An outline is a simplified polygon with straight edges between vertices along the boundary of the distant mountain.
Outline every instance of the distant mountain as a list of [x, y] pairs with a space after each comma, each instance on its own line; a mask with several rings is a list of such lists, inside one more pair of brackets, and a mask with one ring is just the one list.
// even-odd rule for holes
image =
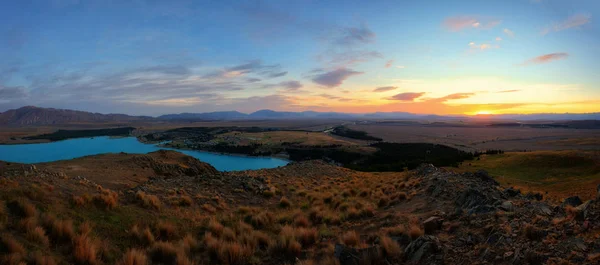
[[[542, 113], [538, 114], [509, 114], [487, 115], [480, 115], [487, 118], [494, 119], [519, 120], [524, 121], [549, 120], [547, 121], [568, 120], [600, 120], [600, 113], [546, 113]], [[474, 117], [480, 116], [478, 115]]]
[[158, 117], [159, 119], [174, 120], [195, 120], [193, 119], [202, 120], [226, 120], [245, 119], [250, 115], [236, 111], [221, 111], [219, 112], [197, 113], [189, 113], [171, 114], [163, 115]]
[[152, 120], [152, 117], [142, 116], [131, 116], [123, 114], [104, 114], [79, 111], [62, 109], [46, 108], [42, 108], [31, 106], [27, 106], [17, 109], [13, 109], [0, 113], [0, 125], [50, 125], [57, 124], [80, 123], [109, 122], [125, 122], [145, 120]]

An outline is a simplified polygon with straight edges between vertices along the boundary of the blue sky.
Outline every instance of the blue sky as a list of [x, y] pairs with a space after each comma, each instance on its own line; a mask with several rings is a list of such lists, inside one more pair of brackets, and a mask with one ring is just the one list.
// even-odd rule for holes
[[147, 1], [54, 0], [50, 1], [6, 1], [0, 4], [0, 35], [0, 111], [25, 105], [75, 109], [105, 113], [112, 112], [153, 115], [176, 112], [199, 112], [225, 110], [253, 111], [266, 108], [291, 111], [308, 110], [358, 112], [387, 111], [446, 114], [567, 112], [600, 112], [600, 28], [596, 17], [600, 11], [600, 2], [592, 0], [427, 1], [293, 1]]

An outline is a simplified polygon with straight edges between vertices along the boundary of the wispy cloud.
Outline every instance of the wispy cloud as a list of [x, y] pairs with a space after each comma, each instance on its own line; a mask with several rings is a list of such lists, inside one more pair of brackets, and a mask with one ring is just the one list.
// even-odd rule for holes
[[355, 71], [350, 69], [344, 68], [340, 68], [335, 70], [319, 74], [312, 78], [313, 82], [320, 85], [331, 88], [340, 86], [345, 80], [352, 76], [357, 75], [363, 74], [363, 72]]
[[348, 27], [341, 29], [341, 34], [336, 38], [335, 43], [341, 45], [350, 45], [348, 46], [359, 44], [364, 44], [374, 42], [377, 35], [363, 23], [363, 24], [358, 27]]
[[387, 62], [386, 60], [385, 67], [385, 68], [389, 68], [393, 65], [394, 61], [395, 60], [388, 60]]
[[267, 65], [263, 64], [261, 60], [253, 60], [246, 63], [222, 69], [207, 74], [204, 76], [208, 78], [212, 77], [216, 77], [229, 78], [241, 76], [252, 73], [259, 75], [265, 78], [275, 78], [279, 77], [284, 76], [289, 72], [285, 71], [281, 71], [281, 66], [278, 64], [271, 65]]
[[591, 22], [591, 15], [587, 14], [578, 14], [571, 16], [564, 21], [559, 23], [557, 23], [542, 30], [541, 34], [544, 35], [548, 34], [550, 32], [556, 32], [566, 30], [572, 28], [578, 28], [582, 26]]
[[519, 89], [514, 89], [512, 90], [504, 90], [498, 91], [495, 93], [510, 93], [522, 91]]
[[424, 92], [407, 92], [403, 93], [397, 94], [387, 99], [393, 100], [404, 101], [413, 101], [421, 97], [426, 93]]
[[472, 42], [470, 42], [469, 45], [470, 48], [474, 50], [482, 50], [497, 49], [501, 47], [498, 45], [494, 45], [486, 43], [479, 44]]
[[357, 51], [351, 50], [349, 51], [338, 52], [332, 51], [328, 52], [318, 57], [318, 59], [325, 60], [326, 63], [334, 67], [346, 67], [376, 59], [384, 57], [381, 53], [374, 51]]
[[509, 37], [511, 37], [511, 38], [515, 36], [515, 33], [511, 30], [507, 28], [505, 28], [504, 30], [503, 28], [503, 33]]
[[438, 103], [446, 102], [451, 100], [455, 100], [469, 98], [477, 94], [475, 93], [455, 93], [443, 97], [437, 98], [433, 98], [426, 101], [431, 102], [440, 102]]
[[27, 97], [28, 93], [25, 91], [24, 87], [6, 87], [2, 85], [0, 85], [0, 101], [3, 100], [8, 100], [19, 99]]
[[386, 86], [382, 87], [378, 87], [373, 90], [373, 92], [385, 92], [394, 90], [398, 88], [397, 86]]
[[550, 53], [552, 54], [547, 54], [535, 57], [535, 58], [530, 59], [520, 65], [540, 64], [543, 64], [558, 60], [565, 59], [570, 55], [567, 53]]
[[448, 31], [456, 32], [471, 28], [474, 29], [490, 29], [495, 27], [501, 24], [501, 20], [486, 18], [481, 18], [474, 16], [457, 16], [453, 17], [449, 17], [443, 21], [443, 25]]

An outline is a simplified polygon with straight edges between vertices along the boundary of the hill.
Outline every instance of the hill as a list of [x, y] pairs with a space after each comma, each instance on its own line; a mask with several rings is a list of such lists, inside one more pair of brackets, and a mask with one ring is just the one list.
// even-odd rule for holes
[[78, 123], [90, 123], [113, 122], [128, 122], [146, 120], [151, 120], [154, 118], [143, 116], [131, 116], [123, 114], [104, 114], [64, 109], [44, 108], [30, 106], [26, 106], [18, 109], [13, 109], [0, 113], [0, 125], [14, 125], [18, 126], [35, 125], [54, 125]]
[[577, 197], [569, 197], [559, 204], [548, 201], [539, 193], [522, 194], [519, 190], [501, 185], [483, 171], [457, 173], [425, 164], [410, 172], [359, 172], [316, 161], [293, 163], [281, 168], [233, 172], [218, 172], [208, 165], [172, 151], [164, 151], [145, 155], [119, 154], [92, 156], [69, 161], [41, 164], [35, 166], [0, 162], [0, 264], [226, 264], [232, 265], [255, 264], [597, 264], [600, 256], [597, 240], [600, 229], [600, 203], [596, 201], [583, 202]]

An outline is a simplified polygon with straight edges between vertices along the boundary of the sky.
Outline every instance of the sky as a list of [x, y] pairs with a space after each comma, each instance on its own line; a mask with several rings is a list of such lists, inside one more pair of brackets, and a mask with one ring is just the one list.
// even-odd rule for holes
[[600, 18], [600, 0], [522, 0], [408, 1], [300, 0], [296, 1], [88, 0], [23, 0], [0, 2], [0, 112], [27, 105], [81, 110], [104, 113], [123, 113], [137, 115], [159, 115], [168, 113], [224, 111], [235, 110], [247, 113], [262, 109], [286, 111], [329, 111], [359, 113], [376, 112], [406, 112], [426, 114], [588, 113], [600, 111]]

